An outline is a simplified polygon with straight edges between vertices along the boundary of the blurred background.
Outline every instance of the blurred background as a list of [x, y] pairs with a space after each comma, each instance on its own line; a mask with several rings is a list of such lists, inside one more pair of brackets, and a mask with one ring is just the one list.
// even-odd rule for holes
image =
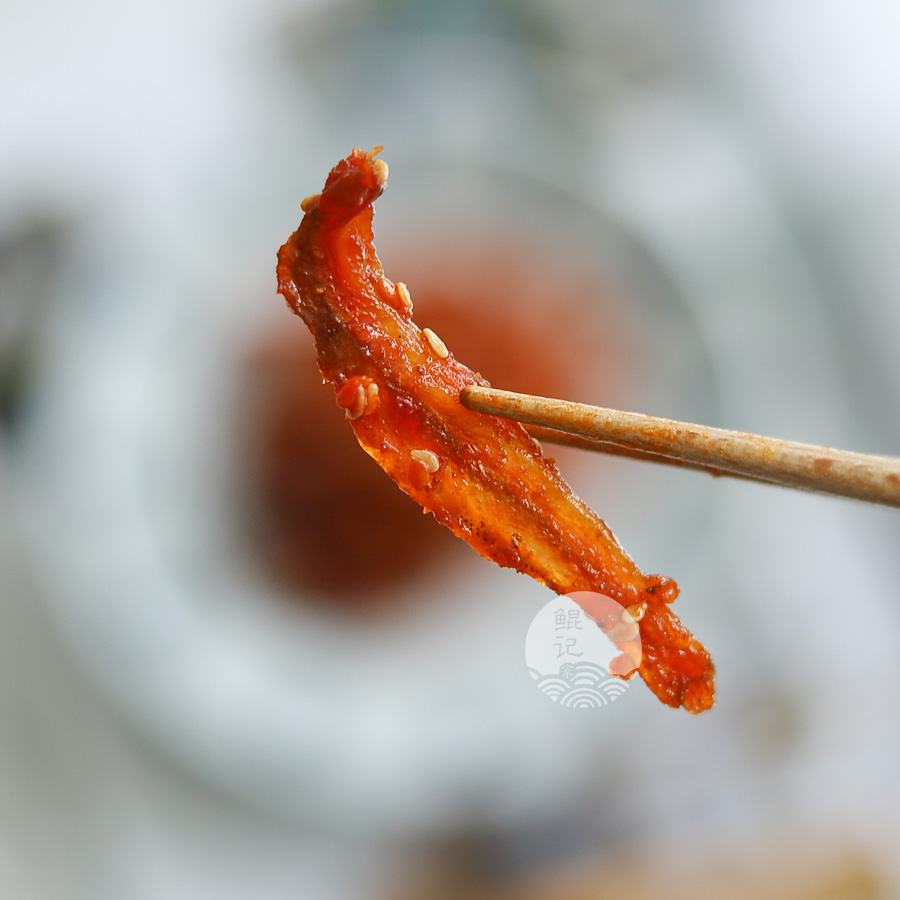
[[410, 285], [419, 324], [433, 326], [455, 353], [496, 385], [868, 452], [900, 454], [900, 11], [889, 0], [665, 3], [660, 0], [261, 0], [163, 0], [154, 4], [4, 0], [0, 18], [0, 895], [19, 898], [513, 898], [662, 897], [880, 898], [900, 896], [900, 521], [894, 511], [560, 450], [561, 469], [646, 571], [666, 572], [682, 585], [677, 612], [711, 650], [718, 667], [718, 706], [697, 718], [661, 706], [639, 682], [609, 708], [559, 709], [533, 688], [524, 663], [524, 634], [548, 593], [522, 576], [495, 568], [423, 516], [355, 446], [316, 370], [309, 336], [275, 293], [275, 251], [300, 221], [299, 204], [351, 148], [384, 145], [392, 182], [377, 208], [375, 235], [387, 276]]

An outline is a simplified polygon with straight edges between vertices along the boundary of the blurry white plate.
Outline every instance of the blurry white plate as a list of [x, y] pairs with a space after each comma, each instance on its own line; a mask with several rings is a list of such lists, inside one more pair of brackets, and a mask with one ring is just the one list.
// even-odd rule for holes
[[[287, 313], [274, 293], [273, 257], [249, 259], [219, 222], [184, 220], [175, 231], [190, 238], [191, 254], [181, 259], [169, 244], [172, 228], [99, 229], [89, 249], [105, 266], [71, 290], [48, 337], [48, 365], [19, 459], [20, 509], [36, 572], [61, 634], [97, 685], [136, 727], [199, 776], [260, 806], [290, 817], [368, 830], [405, 833], [550, 818], [577, 802], [585, 784], [604, 781], [603, 758], [615, 760], [634, 737], [637, 719], [658, 706], [639, 683], [626, 701], [591, 715], [555, 707], [530, 684], [523, 657], [527, 625], [548, 594], [529, 580], [484, 563], [459, 574], [442, 572], [408, 587], [431, 602], [401, 605], [395, 614], [364, 624], [305, 607], [286, 608], [257, 577], [234, 533], [230, 453], [239, 356], [248, 335]], [[674, 97], [638, 106], [597, 141], [596, 179], [578, 200], [538, 174], [452, 164], [435, 183], [436, 159], [391, 157], [392, 183], [376, 215], [376, 241], [388, 267], [391, 252], [415, 208], [448, 209], [483, 223], [506, 197], [503, 214], [535, 228], [570, 228], [597, 255], [630, 302], [626, 326], [641, 346], [642, 373], [615, 402], [645, 411], [747, 428], [766, 427], [804, 438], [792, 399], [768, 391], [764, 416], [742, 381], [765, 353], [772, 380], [787, 348], [804, 366], [794, 373], [805, 385], [828, 383], [828, 367], [804, 338], [818, 314], [811, 289], [764, 194], [739, 154]], [[596, 462], [576, 487], [605, 517], [643, 568], [677, 574], [708, 562], [714, 509], [712, 481], [619, 461]], [[678, 607], [693, 628], [716, 586], [695, 574], [692, 599]], [[747, 295], [747, 319], [736, 330], [733, 315], [736, 289]]]

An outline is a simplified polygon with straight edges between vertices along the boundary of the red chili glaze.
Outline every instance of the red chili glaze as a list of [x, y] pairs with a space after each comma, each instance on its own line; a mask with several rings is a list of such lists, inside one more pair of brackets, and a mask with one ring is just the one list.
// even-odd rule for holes
[[359, 442], [404, 491], [487, 558], [530, 575], [557, 592], [594, 591], [608, 595], [625, 607], [647, 602], [640, 626], [642, 652], [639, 675], [665, 704], [698, 713], [713, 705], [714, 668], [707, 651], [681, 624], [668, 606], [679, 594], [674, 580], [640, 572], [603, 521], [575, 496], [552, 464], [518, 423], [466, 410], [457, 400], [467, 384], [488, 384], [482, 377], [443, 352], [412, 322], [412, 311], [398, 287], [386, 279], [372, 243], [372, 203], [384, 191], [388, 167], [375, 157], [380, 147], [370, 154], [356, 150], [331, 171], [321, 195], [305, 199], [302, 224], [278, 252], [278, 289], [314, 334], [322, 377], [333, 384]]

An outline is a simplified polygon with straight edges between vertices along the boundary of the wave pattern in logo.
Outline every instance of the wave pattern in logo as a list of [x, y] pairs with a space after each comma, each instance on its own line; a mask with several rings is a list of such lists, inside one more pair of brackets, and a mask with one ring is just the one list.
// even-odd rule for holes
[[585, 661], [565, 664], [561, 667], [559, 674], [543, 676], [534, 669], [529, 669], [531, 675], [536, 681], [538, 688], [553, 700], [561, 705], [576, 708], [598, 708], [609, 704], [627, 691], [629, 684], [620, 678], [610, 675], [608, 670], [597, 664]]

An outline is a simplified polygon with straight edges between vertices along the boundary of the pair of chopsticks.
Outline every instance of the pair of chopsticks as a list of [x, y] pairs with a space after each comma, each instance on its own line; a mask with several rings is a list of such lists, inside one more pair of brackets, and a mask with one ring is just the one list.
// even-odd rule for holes
[[724, 475], [866, 501], [900, 508], [900, 458], [876, 456], [783, 440], [553, 399], [469, 385], [460, 394], [460, 402], [471, 410], [511, 418], [529, 426], [529, 432], [540, 440], [700, 470], [716, 475]]

